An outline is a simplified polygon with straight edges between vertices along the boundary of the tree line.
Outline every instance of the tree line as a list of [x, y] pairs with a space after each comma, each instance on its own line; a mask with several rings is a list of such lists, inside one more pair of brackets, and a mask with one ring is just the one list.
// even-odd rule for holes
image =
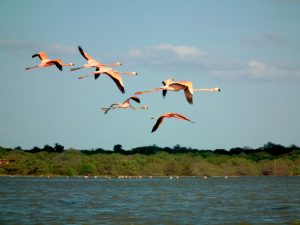
[[121, 144], [116, 144], [111, 150], [107, 150], [100, 148], [89, 150], [66, 149], [61, 145], [57, 143], [54, 146], [46, 145], [42, 148], [36, 147], [27, 150], [23, 149], [19, 146], [13, 149], [9, 148], [0, 147], [0, 159], [8, 159], [10, 164], [0, 167], [0, 174], [7, 175], [68, 175], [66, 176], [85, 175], [114, 176], [127, 175], [134, 176], [235, 176], [252, 175], [250, 176], [267, 175], [300, 175], [300, 147], [293, 145], [287, 147], [269, 142], [261, 147], [254, 149], [247, 147], [238, 147], [230, 149], [201, 150], [193, 148], [189, 148], [178, 145], [163, 148], [155, 145], [149, 146], [137, 147], [130, 150], [124, 150]]

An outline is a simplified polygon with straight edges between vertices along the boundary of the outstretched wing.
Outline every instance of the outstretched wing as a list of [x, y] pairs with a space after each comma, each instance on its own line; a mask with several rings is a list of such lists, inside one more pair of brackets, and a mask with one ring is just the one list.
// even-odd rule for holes
[[104, 114], [107, 114], [109, 110], [117, 108], [115, 106], [119, 105], [116, 103], [115, 103], [113, 104], [108, 108], [103, 108], [103, 111], [105, 111]]
[[180, 119], [188, 121], [192, 123], [194, 123], [194, 122], [190, 120], [190, 119], [186, 117], [181, 114], [177, 113], [172, 113], [174, 118]]
[[[95, 73], [97, 74], [94, 74], [95, 81], [101, 74], [100, 73]], [[99, 71], [100, 71], [99, 67], [96, 67], [96, 72]]]
[[162, 116], [158, 118], [154, 126], [153, 127], [151, 133], [152, 131], [152, 133], [156, 131], [162, 122], [163, 122], [164, 116]]
[[133, 96], [128, 99], [129, 100], [131, 99], [138, 103], [140, 103], [140, 99], [136, 96]]
[[52, 61], [59, 70], [62, 71], [63, 69], [63, 68], [62, 64], [60, 60], [52, 60]]
[[122, 79], [116, 72], [111, 69], [112, 70], [109, 70], [105, 72], [104, 73], [108, 75], [112, 80], [113, 78], [113, 80], [118, 87], [120, 91], [124, 94], [125, 92], [124, 83], [123, 85]]
[[189, 104], [193, 104], [193, 96], [189, 89], [187, 87], [184, 91], [184, 93]]
[[164, 99], [167, 93], [167, 90], [163, 90], [162, 93]]
[[84, 52], [81, 46], [78, 46], [78, 48], [82, 56], [87, 60], [94, 60], [88, 53]]
[[31, 56], [33, 57], [31, 58], [38, 57], [40, 58], [40, 60], [44, 60], [49, 59], [45, 52], [41, 52], [37, 53]]

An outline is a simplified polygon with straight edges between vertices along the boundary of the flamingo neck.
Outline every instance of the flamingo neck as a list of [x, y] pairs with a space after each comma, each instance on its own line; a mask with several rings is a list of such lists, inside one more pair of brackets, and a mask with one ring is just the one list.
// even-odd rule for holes
[[74, 66], [74, 64], [72, 63], [68, 63], [66, 64], [62, 64], [62, 66]]
[[119, 74], [123, 74], [131, 76], [134, 76], [138, 74], [135, 72], [116, 72]]
[[193, 89], [193, 91], [194, 91], [197, 92], [195, 91], [204, 92], [216, 92], [219, 90], [215, 88], [202, 88], [200, 89]]

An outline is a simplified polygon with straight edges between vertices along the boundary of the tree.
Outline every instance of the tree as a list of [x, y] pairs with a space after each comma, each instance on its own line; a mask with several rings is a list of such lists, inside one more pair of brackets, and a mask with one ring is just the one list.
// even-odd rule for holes
[[37, 153], [43, 151], [38, 147], [37, 146], [33, 147], [30, 151], [32, 153]]
[[45, 145], [43, 149], [43, 151], [50, 152], [54, 152], [55, 151], [54, 148], [49, 145]]
[[54, 148], [55, 152], [59, 152], [60, 153], [64, 151], [64, 146], [60, 145], [61, 144], [56, 143]]
[[123, 153], [126, 152], [122, 149], [122, 145], [118, 144], [116, 144], [113, 149], [114, 149], [114, 152], [117, 153]]

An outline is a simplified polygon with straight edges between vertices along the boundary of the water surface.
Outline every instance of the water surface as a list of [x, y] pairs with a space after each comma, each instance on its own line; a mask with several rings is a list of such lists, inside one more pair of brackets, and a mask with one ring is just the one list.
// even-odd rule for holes
[[59, 178], [14, 177], [0, 177], [0, 224], [286, 224], [300, 224], [300, 177], [231, 177], [227, 179], [222, 177], [205, 179], [201, 178], [182, 178], [178, 179], [158, 178], [129, 179]]

